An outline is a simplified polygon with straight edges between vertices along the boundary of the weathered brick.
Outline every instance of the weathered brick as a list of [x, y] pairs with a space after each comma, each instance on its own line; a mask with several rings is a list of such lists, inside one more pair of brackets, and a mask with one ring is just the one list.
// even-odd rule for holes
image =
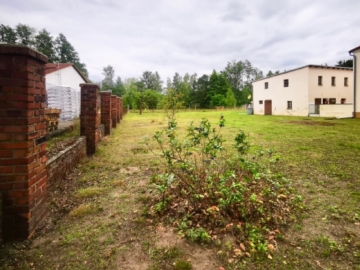
[[13, 151], [9, 150], [0, 150], [0, 158], [9, 158], [13, 156]]
[[30, 95], [14, 94], [3, 94], [5, 95], [0, 95], [0, 103], [1, 101], [12, 102], [14, 101], [19, 102], [17, 101], [26, 102], [33, 102], [34, 100], [34, 96]]
[[27, 150], [13, 150], [13, 156], [14, 158], [25, 157], [29, 156], [29, 154]]
[[[3, 241], [9, 241], [18, 238], [26, 238], [32, 236], [37, 226], [45, 215], [46, 181], [46, 142], [35, 146], [35, 140], [46, 133], [46, 126], [42, 112], [45, 106], [45, 98], [46, 92], [44, 74], [46, 57], [26, 46], [0, 44], [0, 173], [0, 187], [3, 197], [3, 212], [2, 225]], [[37, 197], [30, 193], [29, 185], [36, 186], [37, 181], [40, 192]], [[40, 203], [39, 207], [34, 207]]]
[[9, 174], [13, 173], [13, 167], [11, 166], [0, 166], [0, 173], [5, 174]]
[[87, 137], [87, 154], [95, 154], [97, 141], [96, 140], [96, 135], [98, 123], [98, 104], [99, 86], [95, 84], [80, 84], [81, 88], [81, 101], [80, 124], [80, 131], [81, 135]]
[[0, 135], [0, 141], [11, 141], [12, 139], [12, 134], [2, 133]]
[[9, 182], [6, 183], [0, 182], [0, 190], [3, 191], [8, 190], [12, 190], [13, 188], [13, 183]]
[[26, 149], [33, 145], [33, 142], [15, 142], [17, 143], [11, 142], [3, 142], [1, 143], [0, 144], [0, 149]]

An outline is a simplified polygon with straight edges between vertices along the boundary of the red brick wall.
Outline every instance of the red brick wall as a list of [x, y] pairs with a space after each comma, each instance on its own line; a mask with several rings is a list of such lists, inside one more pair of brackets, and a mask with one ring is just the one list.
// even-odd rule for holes
[[46, 126], [44, 113], [46, 96], [45, 81], [45, 65], [47, 57], [25, 46], [0, 44], [0, 189], [2, 193], [3, 203], [2, 231], [4, 241], [31, 237], [35, 230], [40, 224], [46, 213], [47, 172], [46, 167]]
[[117, 123], [120, 123], [120, 98], [118, 97], [116, 98], [117, 104]]
[[48, 189], [50, 192], [50, 196], [52, 191], [56, 189], [56, 186], [59, 181], [64, 181], [64, 179], [76, 166], [79, 162], [81, 158], [83, 158], [86, 154], [86, 137], [80, 137], [74, 144], [61, 151], [61, 152], [54, 156], [49, 159], [46, 164], [47, 165], [48, 183]]
[[86, 136], [87, 150], [88, 155], [94, 154], [96, 150], [96, 145], [99, 140], [98, 136], [99, 136], [97, 131], [98, 125], [98, 108], [99, 110], [98, 102], [99, 86], [95, 84], [85, 83], [87, 84], [80, 84], [81, 90], [81, 100], [80, 123], [80, 136]]
[[122, 120], [123, 116], [123, 109], [122, 98], [120, 98], [120, 120]]
[[101, 123], [104, 125], [105, 129], [105, 135], [110, 135], [111, 131], [112, 122], [111, 113], [111, 91], [102, 91], [101, 93], [100, 91], [101, 97]]
[[111, 104], [112, 112], [111, 110], [112, 122], [112, 127], [115, 128], [116, 128], [117, 124], [117, 97], [116, 95], [112, 95], [111, 98]]

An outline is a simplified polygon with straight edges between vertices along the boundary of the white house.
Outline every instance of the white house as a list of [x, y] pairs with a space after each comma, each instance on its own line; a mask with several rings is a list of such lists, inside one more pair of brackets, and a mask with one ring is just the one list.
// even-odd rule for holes
[[88, 80], [76, 66], [72, 63], [50, 63], [46, 65], [45, 73], [46, 83], [49, 84], [59, 86], [63, 86], [70, 87], [77, 90], [81, 90], [79, 84], [88, 82]]
[[254, 114], [263, 115], [280, 115], [307, 116], [311, 115], [325, 117], [352, 117], [353, 113], [353, 68], [334, 67], [317, 65], [308, 65], [302, 67], [269, 77], [258, 80], [253, 83], [253, 102]]
[[80, 111], [80, 83], [88, 83], [88, 80], [74, 64], [70, 63], [49, 63], [51, 64], [46, 64], [45, 69], [46, 86], [47, 94], [47, 107], [52, 108], [61, 109], [60, 120], [71, 120], [79, 117]]
[[354, 106], [354, 117], [356, 118], [360, 118], [360, 46], [357, 47], [349, 51], [349, 54], [354, 57], [353, 58], [354, 76], [354, 90], [353, 88], [354, 94], [354, 101], [355, 99]]

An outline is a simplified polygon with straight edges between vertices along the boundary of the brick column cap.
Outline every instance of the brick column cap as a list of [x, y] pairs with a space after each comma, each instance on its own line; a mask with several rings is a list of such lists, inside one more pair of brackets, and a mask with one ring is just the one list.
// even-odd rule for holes
[[108, 91], [100, 91], [100, 94], [109, 95], [113, 94], [112, 93], [112, 91], [110, 90], [106, 90]]
[[82, 83], [78, 85], [81, 87], [86, 86], [90, 87], [99, 88], [99, 85], [98, 84], [90, 83]]
[[14, 55], [12, 54], [19, 55], [26, 55], [34, 58], [44, 63], [47, 63], [48, 61], [48, 57], [41, 53], [29, 47], [24, 45], [6, 44], [0, 44], [0, 54], [5, 54]]

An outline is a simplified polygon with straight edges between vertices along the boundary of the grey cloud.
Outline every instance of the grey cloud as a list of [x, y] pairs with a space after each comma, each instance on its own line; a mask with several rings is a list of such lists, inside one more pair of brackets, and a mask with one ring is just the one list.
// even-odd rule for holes
[[245, 17], [250, 15], [251, 14], [245, 4], [245, 2], [234, 1], [230, 1], [227, 8], [226, 14], [221, 17], [222, 21], [227, 22], [241, 22], [245, 20]]
[[319, 1], [307, 0], [297, 1], [289, 0], [271, 1], [263, 0], [241, 1], [176, 0], [172, 1], [162, 0], [134, 0], [130, 1], [120, 0], [57, 0], [47, 1], [43, 0], [9, 1], [0, 0], [1, 23], [14, 26], [18, 23], [24, 23], [39, 29], [46, 28], [54, 37], [63, 32], [79, 53], [81, 60], [86, 63], [92, 80], [100, 81], [102, 77], [102, 68], [109, 64], [113, 66], [117, 75], [123, 77], [139, 77], [144, 70], [158, 71], [164, 81], [176, 73], [195, 72], [200, 76], [204, 73], [211, 73], [212, 69], [222, 70], [228, 61], [248, 59], [252, 64], [265, 72], [269, 70], [287, 70], [308, 64], [334, 63], [341, 59], [348, 59], [348, 50], [360, 45], [360, 41], [356, 34], [359, 23], [358, 14], [360, 2], [356, 0], [343, 1], [339, 0]]

